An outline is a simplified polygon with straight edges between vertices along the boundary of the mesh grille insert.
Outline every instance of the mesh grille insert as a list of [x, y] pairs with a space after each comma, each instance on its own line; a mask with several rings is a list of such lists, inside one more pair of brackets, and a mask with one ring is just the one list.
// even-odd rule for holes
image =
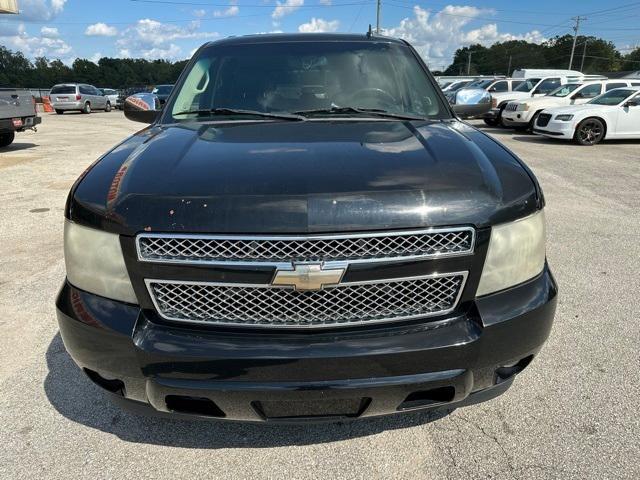
[[256, 326], [308, 327], [360, 324], [403, 319], [447, 313], [455, 307], [466, 278], [466, 273], [455, 273], [435, 277], [386, 280], [375, 283], [343, 284], [322, 290], [298, 291], [287, 288], [275, 288], [268, 286], [248, 286], [191, 282], [147, 280], [148, 288], [160, 315], [167, 319], [178, 321]]
[[270, 237], [266, 238], [236, 237], [212, 237], [193, 235], [172, 235], [142, 234], [138, 236], [138, 252], [140, 260], [160, 262], [223, 262], [227, 261], [262, 262], [290, 262], [381, 259], [399, 257], [422, 257], [466, 254], [473, 252], [474, 232], [472, 228], [371, 235], [359, 235], [315, 237]]

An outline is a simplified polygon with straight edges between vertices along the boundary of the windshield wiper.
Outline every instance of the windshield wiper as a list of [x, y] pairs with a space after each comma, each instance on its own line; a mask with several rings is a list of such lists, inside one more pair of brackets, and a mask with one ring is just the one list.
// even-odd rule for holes
[[327, 108], [308, 110], [295, 111], [294, 114], [301, 115], [326, 114], [363, 114], [386, 118], [394, 118], [408, 120], [426, 120], [425, 117], [416, 116], [405, 114], [400, 114], [389, 112], [383, 109], [370, 108], [348, 107], [330, 106], [332, 107]]
[[240, 109], [226, 108], [219, 108], [205, 109], [181, 111], [173, 114], [175, 116], [179, 115], [198, 114], [205, 114], [217, 116], [228, 116], [239, 115], [256, 116], [260, 117], [296, 121], [303, 121], [307, 119], [300, 115], [281, 113], [274, 113]]

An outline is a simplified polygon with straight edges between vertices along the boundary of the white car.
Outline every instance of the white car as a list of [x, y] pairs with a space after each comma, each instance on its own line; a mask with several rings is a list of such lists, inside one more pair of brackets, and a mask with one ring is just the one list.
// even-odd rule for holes
[[553, 138], [572, 140], [581, 145], [594, 145], [605, 139], [640, 139], [640, 87], [628, 87], [611, 90], [595, 98], [586, 104], [555, 108], [545, 110], [538, 115], [534, 129], [534, 133]]
[[640, 86], [640, 81], [616, 80], [606, 80], [602, 81], [592, 81], [567, 84], [560, 87], [548, 95], [524, 100], [509, 102], [502, 113], [503, 126], [519, 129], [533, 129], [536, 117], [545, 109], [564, 106], [584, 104], [601, 94], [613, 89], [634, 86]]

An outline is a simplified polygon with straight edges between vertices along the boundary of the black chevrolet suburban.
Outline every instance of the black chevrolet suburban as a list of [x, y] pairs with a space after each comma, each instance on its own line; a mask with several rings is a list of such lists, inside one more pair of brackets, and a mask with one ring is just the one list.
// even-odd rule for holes
[[295, 422], [368, 417], [420, 409], [455, 408], [487, 400], [503, 393], [539, 352], [551, 329], [558, 291], [545, 257], [544, 197], [535, 177], [523, 162], [493, 138], [458, 120], [419, 55], [406, 41], [370, 35], [285, 34], [236, 37], [205, 44], [195, 53], [162, 109], [152, 94], [139, 94], [125, 101], [126, 117], [151, 124], [103, 155], [74, 184], [68, 198], [64, 233], [66, 278], [56, 302], [59, 327], [67, 350], [89, 379], [123, 403], [143, 410], [232, 420]]

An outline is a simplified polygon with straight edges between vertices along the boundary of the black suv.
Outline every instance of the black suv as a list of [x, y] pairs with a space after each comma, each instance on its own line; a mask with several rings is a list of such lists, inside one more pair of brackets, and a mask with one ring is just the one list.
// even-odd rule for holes
[[404, 41], [368, 35], [301, 34], [236, 37], [206, 44], [195, 53], [160, 112], [158, 100], [147, 93], [126, 100], [125, 113], [131, 119], [152, 123], [101, 157], [73, 186], [66, 205], [65, 254], [67, 277], [57, 300], [58, 321], [66, 349], [91, 380], [118, 398], [166, 412], [248, 421], [310, 421], [374, 416], [417, 409], [453, 408], [486, 400], [504, 392], [538, 352], [551, 330], [558, 289], [545, 260], [544, 196], [534, 176], [521, 160], [492, 138], [457, 119], [416, 51]]

